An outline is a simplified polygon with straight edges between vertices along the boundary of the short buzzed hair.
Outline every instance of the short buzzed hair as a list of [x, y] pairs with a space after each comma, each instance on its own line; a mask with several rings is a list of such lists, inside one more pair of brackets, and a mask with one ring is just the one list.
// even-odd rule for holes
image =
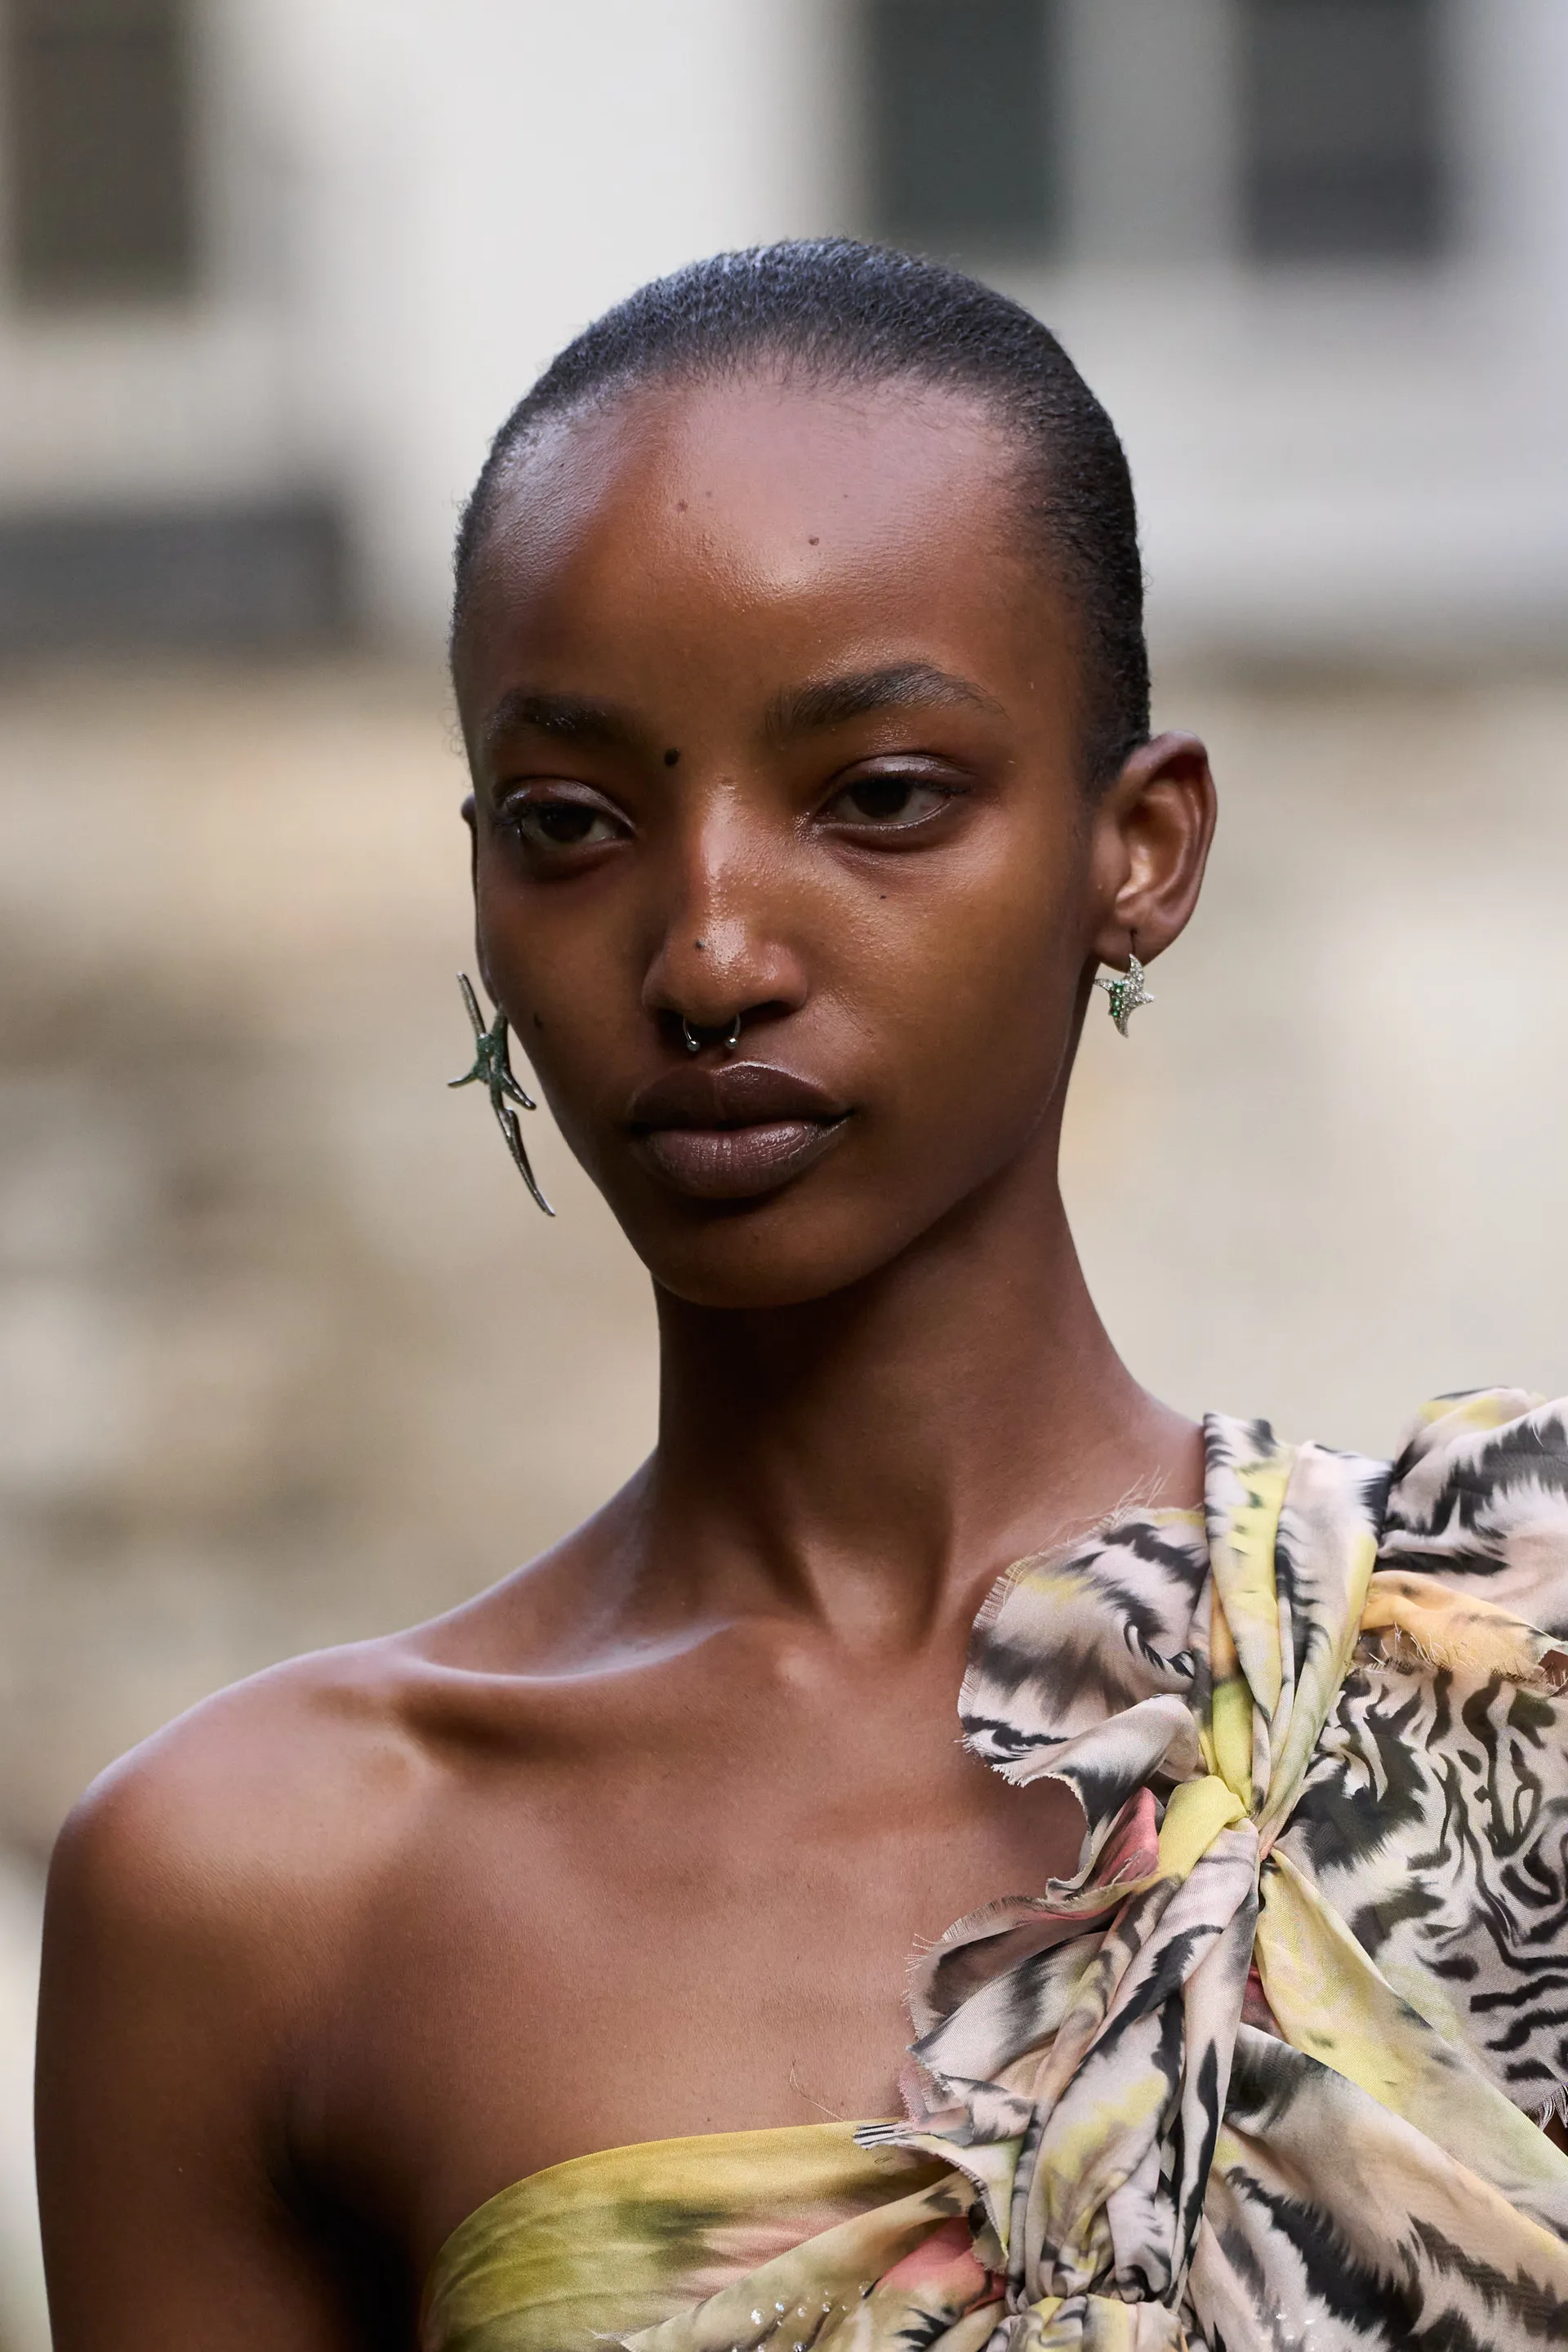
[[1064, 582], [1083, 625], [1085, 767], [1090, 787], [1106, 784], [1150, 732], [1150, 685], [1136, 511], [1127, 458], [1108, 415], [1052, 333], [1020, 305], [957, 270], [872, 244], [836, 238], [794, 241], [720, 255], [649, 283], [604, 314], [563, 350], [500, 426], [462, 515], [456, 547], [453, 637], [460, 628], [479, 551], [491, 524], [507, 474], [545, 422], [657, 382], [712, 382], [774, 362], [827, 383], [875, 384], [902, 381], [970, 394], [992, 410], [1019, 448], [1020, 523]]

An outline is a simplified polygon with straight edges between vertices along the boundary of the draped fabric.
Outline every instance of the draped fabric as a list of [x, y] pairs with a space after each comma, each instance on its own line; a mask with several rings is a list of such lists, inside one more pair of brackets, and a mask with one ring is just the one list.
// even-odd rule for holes
[[[470, 2215], [443, 2248], [426, 2286], [420, 2340], [426, 2352], [597, 2352], [702, 2303], [709, 2326], [732, 2306], [736, 2339], [771, 2328], [785, 2347], [806, 2340], [821, 2323], [826, 2292], [837, 2281], [834, 2244], [852, 2242], [854, 2287], [923, 2250], [945, 2221], [967, 2242], [968, 2186], [946, 2161], [858, 2147], [852, 2123], [830, 2123], [645, 2143], [573, 2158], [512, 2185]], [[810, 2305], [791, 2261], [798, 2247], [810, 2272]]]
[[959, 1704], [965, 1740], [1008, 1781], [1061, 1781], [1081, 1805], [1085, 1832], [1075, 1874], [963, 1919], [916, 1964], [908, 2116], [858, 2129], [859, 2148], [946, 2167], [618, 2339], [638, 2352], [1354, 2352], [1401, 2345], [1447, 2352], [1568, 2343], [1568, 2162], [1537, 2126], [1568, 2091], [1568, 1706], [1557, 1696], [1568, 1638], [1568, 1407], [1495, 1391], [1430, 1405], [1395, 1465], [1277, 1441], [1266, 1423], [1208, 1418], [1205, 1514], [1130, 1511], [1079, 1544], [1010, 1570], [980, 1616]]

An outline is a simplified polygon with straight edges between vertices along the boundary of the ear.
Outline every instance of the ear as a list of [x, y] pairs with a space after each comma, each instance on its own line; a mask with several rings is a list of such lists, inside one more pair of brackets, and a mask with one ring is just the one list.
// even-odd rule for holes
[[1142, 962], [1152, 961], [1182, 933], [1197, 902], [1216, 817], [1216, 797], [1205, 748], [1194, 735], [1166, 731], [1132, 752], [1095, 813], [1090, 866], [1095, 928], [1090, 943], [1099, 961], [1123, 968], [1133, 947]]
[[497, 1002], [489, 970], [482, 935], [478, 920], [478, 878], [479, 836], [475, 795], [470, 792], [461, 803], [460, 814], [469, 834], [470, 883], [474, 897], [476, 912], [475, 957], [482, 984], [491, 1005]]

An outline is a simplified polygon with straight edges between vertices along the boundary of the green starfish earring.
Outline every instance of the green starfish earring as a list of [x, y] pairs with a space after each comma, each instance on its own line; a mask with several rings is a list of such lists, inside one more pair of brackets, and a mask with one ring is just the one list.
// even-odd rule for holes
[[508, 1017], [500, 1010], [488, 1028], [484, 1023], [474, 989], [467, 974], [458, 974], [458, 982], [474, 1032], [476, 1056], [472, 1069], [447, 1084], [454, 1088], [478, 1082], [484, 1085], [513, 1160], [535, 1202], [547, 1216], [555, 1214], [533, 1175], [522, 1139], [521, 1126], [513, 1103], [529, 1111], [537, 1107], [517, 1082], [510, 1066]]
[[1094, 984], [1107, 992], [1110, 1014], [1121, 1035], [1126, 1038], [1131, 1013], [1155, 1001], [1144, 987], [1144, 969], [1130, 943], [1128, 971], [1097, 976]]

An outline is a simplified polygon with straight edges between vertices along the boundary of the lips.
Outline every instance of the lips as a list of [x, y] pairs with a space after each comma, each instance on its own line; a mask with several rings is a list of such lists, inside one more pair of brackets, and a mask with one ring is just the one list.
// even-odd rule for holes
[[717, 1200], [755, 1198], [775, 1190], [812, 1165], [830, 1149], [847, 1122], [848, 1111], [818, 1087], [793, 1073], [761, 1063], [736, 1063], [706, 1069], [686, 1068], [669, 1072], [637, 1094], [627, 1121], [636, 1150], [652, 1172], [671, 1188], [693, 1198]]

